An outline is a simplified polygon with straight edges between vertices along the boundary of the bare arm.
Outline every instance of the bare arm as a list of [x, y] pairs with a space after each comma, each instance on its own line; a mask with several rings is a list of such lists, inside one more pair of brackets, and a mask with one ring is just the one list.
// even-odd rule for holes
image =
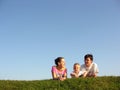
[[54, 80], [58, 80], [58, 78], [55, 72], [52, 72], [52, 77]]

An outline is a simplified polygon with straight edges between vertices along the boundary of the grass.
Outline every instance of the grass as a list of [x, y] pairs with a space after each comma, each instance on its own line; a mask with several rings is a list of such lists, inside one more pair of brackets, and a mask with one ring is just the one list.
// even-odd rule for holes
[[105, 77], [89, 78], [79, 78], [75, 79], [77, 78], [68, 79], [64, 81], [50, 80], [40, 80], [26, 81], [10, 80], [0, 80], [0, 90], [120, 90], [120, 76], [114, 77], [116, 76], [103, 76]]

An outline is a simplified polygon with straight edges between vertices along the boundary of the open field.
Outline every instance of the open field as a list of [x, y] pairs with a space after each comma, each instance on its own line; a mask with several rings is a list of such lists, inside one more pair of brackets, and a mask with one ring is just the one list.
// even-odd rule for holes
[[68, 79], [64, 81], [50, 80], [38, 80], [28, 81], [12, 80], [0, 80], [0, 90], [120, 90], [120, 76], [102, 76], [104, 77], [90, 78], [80, 78], [74, 79], [76, 78], [70, 79]]

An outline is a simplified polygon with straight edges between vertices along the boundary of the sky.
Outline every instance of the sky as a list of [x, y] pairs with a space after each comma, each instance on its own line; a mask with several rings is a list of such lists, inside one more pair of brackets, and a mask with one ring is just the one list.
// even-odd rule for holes
[[84, 55], [89, 53], [94, 55], [94, 61], [99, 66], [99, 72], [98, 76], [120, 76], [120, 0], [0, 0], [0, 80], [37, 80], [50, 79], [52, 78], [51, 73], [51, 68], [54, 64], [54, 59], [58, 57], [65, 57], [66, 66], [68, 71], [68, 78], [70, 78], [70, 74], [73, 69], [73, 64], [77, 62], [81, 65], [84, 64]]

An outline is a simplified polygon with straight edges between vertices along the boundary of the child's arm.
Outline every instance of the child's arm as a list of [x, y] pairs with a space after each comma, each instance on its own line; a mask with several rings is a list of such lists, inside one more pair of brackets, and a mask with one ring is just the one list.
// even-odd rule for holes
[[74, 75], [76, 74], [72, 73], [70, 75], [72, 78], [76, 76]]

